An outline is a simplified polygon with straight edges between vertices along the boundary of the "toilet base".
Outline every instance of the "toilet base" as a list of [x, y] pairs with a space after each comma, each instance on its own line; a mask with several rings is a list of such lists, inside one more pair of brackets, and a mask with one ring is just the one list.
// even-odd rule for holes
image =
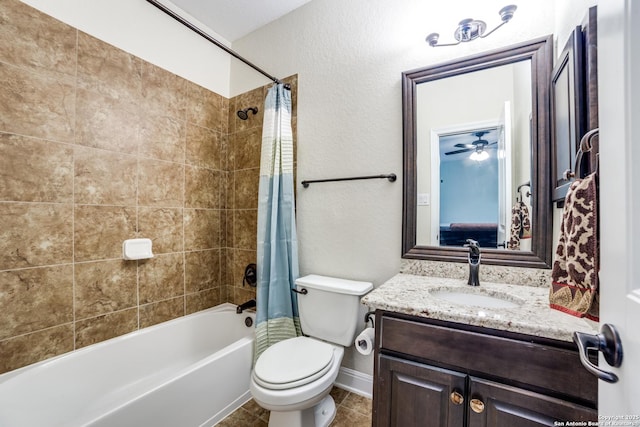
[[336, 411], [335, 402], [331, 396], [327, 395], [316, 405], [305, 410], [280, 412], [271, 410], [268, 427], [328, 427], [335, 417]]

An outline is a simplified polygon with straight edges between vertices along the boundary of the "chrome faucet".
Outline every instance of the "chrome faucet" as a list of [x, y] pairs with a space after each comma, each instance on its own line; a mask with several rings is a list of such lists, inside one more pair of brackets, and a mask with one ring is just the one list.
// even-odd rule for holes
[[467, 242], [464, 246], [469, 248], [468, 260], [469, 264], [469, 272], [468, 285], [473, 286], [480, 286], [479, 277], [479, 271], [481, 255], [480, 252], [480, 248], [478, 242], [472, 239], [467, 239], [466, 242]]

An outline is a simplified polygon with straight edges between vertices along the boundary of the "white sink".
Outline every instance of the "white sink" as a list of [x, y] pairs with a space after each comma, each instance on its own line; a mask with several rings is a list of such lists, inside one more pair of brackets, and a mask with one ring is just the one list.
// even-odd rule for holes
[[494, 292], [488, 293], [481, 290], [475, 291], [475, 289], [468, 291], [456, 289], [440, 289], [430, 292], [435, 297], [456, 304], [465, 305], [488, 308], [516, 308], [523, 303], [520, 299], [506, 294]]

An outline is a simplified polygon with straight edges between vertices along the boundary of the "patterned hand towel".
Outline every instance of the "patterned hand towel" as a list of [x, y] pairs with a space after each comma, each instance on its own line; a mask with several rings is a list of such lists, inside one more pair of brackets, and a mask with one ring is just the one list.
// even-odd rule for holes
[[521, 236], [520, 234], [521, 239], [527, 239], [531, 238], [531, 223], [528, 206], [522, 202], [519, 203], [521, 204], [520, 215], [522, 224], [521, 231]]
[[599, 299], [598, 280], [599, 264], [597, 182], [596, 173], [575, 181], [571, 184], [566, 196], [561, 225], [559, 242], [557, 248], [552, 273], [552, 280], [550, 292], [550, 307], [578, 317], [585, 317], [595, 321], [599, 321]]
[[516, 250], [520, 248], [520, 240], [531, 238], [531, 225], [528, 208], [523, 202], [519, 201], [512, 207], [512, 217], [510, 233], [510, 239], [508, 245], [508, 249]]

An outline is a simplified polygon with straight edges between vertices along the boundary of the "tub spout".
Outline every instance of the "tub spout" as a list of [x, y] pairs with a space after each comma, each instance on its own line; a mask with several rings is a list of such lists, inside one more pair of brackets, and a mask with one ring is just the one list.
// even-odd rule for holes
[[242, 304], [237, 306], [236, 312], [239, 314], [241, 314], [245, 309], [254, 308], [256, 307], [256, 300], [254, 299], [252, 299]]

